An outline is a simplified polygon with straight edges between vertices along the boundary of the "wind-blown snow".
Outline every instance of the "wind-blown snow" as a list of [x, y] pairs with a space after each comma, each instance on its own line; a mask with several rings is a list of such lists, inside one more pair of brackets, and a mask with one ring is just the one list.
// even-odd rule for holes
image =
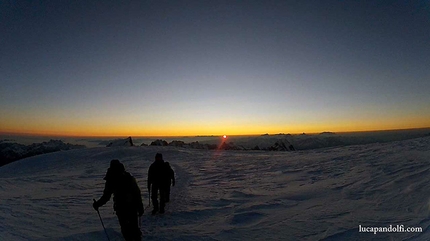
[[[137, 147], [95, 148], [65, 151], [27, 158], [0, 168], [0, 240], [106, 240], [96, 212], [92, 208], [92, 198], [100, 198], [104, 185], [103, 177], [111, 159], [117, 158], [125, 164], [126, 169], [136, 177], [142, 190], [144, 204], [148, 205], [148, 193], [146, 189], [146, 174], [156, 152], [162, 152], [165, 159], [171, 163], [177, 175], [177, 186], [173, 187], [171, 201], [164, 216], [151, 216], [148, 209], [142, 219], [143, 240], [430, 240], [430, 137], [382, 144], [361, 145], [308, 151], [285, 152], [237, 151], [214, 151], [187, 149], [171, 147]], [[358, 226], [386, 226], [391, 225], [423, 227], [424, 233], [358, 233]], [[122, 240], [118, 223], [110, 202], [100, 209], [111, 240]]]

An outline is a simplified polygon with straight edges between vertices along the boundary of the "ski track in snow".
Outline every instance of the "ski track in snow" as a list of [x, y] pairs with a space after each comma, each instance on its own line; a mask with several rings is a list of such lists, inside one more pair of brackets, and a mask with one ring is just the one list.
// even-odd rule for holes
[[[29, 158], [0, 167], [0, 240], [106, 240], [99, 218], [92, 208], [92, 199], [101, 197], [104, 186], [104, 175], [111, 159], [118, 159], [124, 163], [127, 170], [136, 178], [141, 189], [144, 205], [148, 206], [148, 192], [146, 188], [147, 171], [157, 152], [162, 152], [165, 159], [171, 163], [176, 173], [177, 185], [172, 188], [171, 201], [166, 205], [166, 214], [151, 216], [152, 205], [146, 209], [141, 222], [144, 240], [393, 240], [430, 240], [430, 137], [388, 143], [363, 145], [295, 152], [219, 151], [194, 150], [169, 147], [132, 147], [94, 148], [57, 152]], [[384, 226], [402, 224], [406, 226], [423, 227], [424, 233], [358, 233], [358, 224], [365, 226]], [[113, 212], [111, 199], [100, 211], [111, 240], [123, 240], [116, 216]]]

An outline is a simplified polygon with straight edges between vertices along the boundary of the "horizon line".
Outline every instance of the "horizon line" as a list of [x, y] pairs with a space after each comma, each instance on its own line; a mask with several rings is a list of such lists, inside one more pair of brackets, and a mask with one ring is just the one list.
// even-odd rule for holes
[[[163, 137], [167, 138], [180, 137], [220, 137], [224, 134], [220, 134], [196, 135], [77, 135], [59, 134], [37, 133], [33, 133], [25, 132], [21, 133], [15, 132], [0, 131], [0, 135], [22, 136], [45, 137], [59, 137], [82, 138], [114, 138], [123, 137], [146, 138], [158, 138]], [[429, 127], [406, 128], [390, 129], [374, 129], [368, 130], [346, 131], [333, 131], [309, 132], [290, 132], [286, 133], [282, 132], [274, 133], [245, 134], [239, 134], [229, 135], [226, 132], [224, 135], [231, 136], [251, 136], [274, 135], [289, 135], [287, 134], [294, 135], [307, 134], [314, 135], [312, 134], [331, 133], [358, 133], [375, 132], [394, 131], [423, 130], [430, 129], [430, 125]]]

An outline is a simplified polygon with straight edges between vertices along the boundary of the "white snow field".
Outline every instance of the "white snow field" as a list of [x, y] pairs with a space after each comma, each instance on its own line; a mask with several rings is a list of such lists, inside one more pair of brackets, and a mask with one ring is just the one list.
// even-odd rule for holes
[[[172, 164], [177, 176], [177, 186], [173, 187], [171, 200], [164, 215], [150, 216], [150, 209], [146, 210], [141, 222], [144, 240], [430, 240], [430, 137], [380, 144], [359, 145], [344, 147], [294, 152], [234, 151], [214, 151], [185, 149], [169, 147], [134, 147], [92, 148], [57, 152], [24, 159], [7, 165], [0, 168], [0, 240], [107, 240], [98, 216], [92, 207], [92, 198], [100, 198], [104, 185], [103, 178], [111, 160], [117, 158], [125, 164], [126, 169], [136, 177], [142, 191], [144, 205], [148, 206], [148, 193], [146, 189], [146, 173], [157, 151], [163, 153], [164, 159]], [[100, 211], [111, 240], [123, 240], [117, 219], [113, 212], [111, 199]], [[381, 227], [392, 225], [403, 225], [407, 227], [422, 227], [423, 233], [366, 233], [358, 232], [359, 225]]]

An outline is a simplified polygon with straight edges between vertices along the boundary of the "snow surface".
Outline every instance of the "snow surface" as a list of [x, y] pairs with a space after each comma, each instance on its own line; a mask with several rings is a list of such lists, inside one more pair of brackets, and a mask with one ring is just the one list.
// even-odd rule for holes
[[[97, 214], [92, 208], [92, 199], [101, 197], [104, 184], [103, 178], [111, 159], [117, 158], [125, 164], [126, 169], [136, 177], [142, 190], [144, 204], [148, 206], [148, 194], [146, 190], [146, 173], [157, 152], [162, 152], [165, 160], [170, 162], [177, 175], [177, 185], [172, 188], [171, 200], [164, 215], [150, 216], [150, 209], [146, 210], [141, 222], [145, 240], [430, 240], [430, 137], [380, 144], [361, 145], [307, 151], [287, 152], [237, 151], [214, 151], [187, 149], [171, 147], [132, 147], [94, 148], [56, 152], [25, 159], [0, 167], [0, 240], [106, 240]], [[423, 227], [424, 233], [358, 233], [359, 224], [366, 226], [384, 226], [402, 224], [406, 226]], [[119, 226], [110, 201], [100, 210], [111, 240], [122, 240]]]

